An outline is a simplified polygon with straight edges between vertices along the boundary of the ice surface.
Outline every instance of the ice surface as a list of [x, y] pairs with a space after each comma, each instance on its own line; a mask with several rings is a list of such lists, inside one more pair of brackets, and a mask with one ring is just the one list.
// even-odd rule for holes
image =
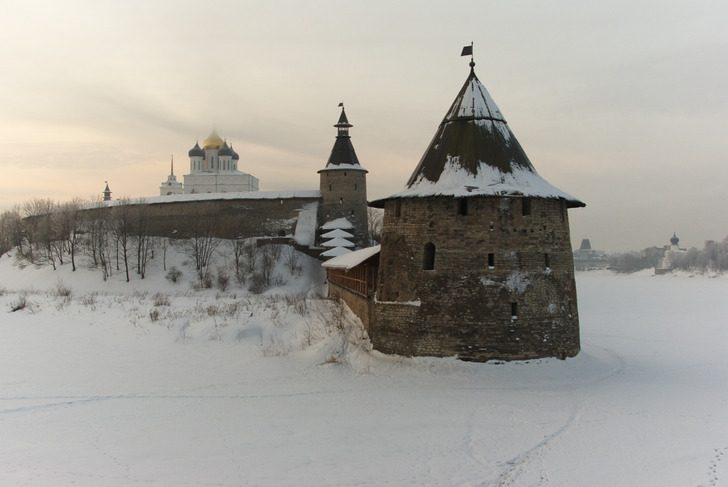
[[[352, 315], [332, 301], [302, 296], [317, 284], [312, 280], [293, 281], [262, 296], [251, 295], [235, 283], [230, 291], [192, 291], [188, 280], [177, 285], [164, 280], [158, 253], [146, 279], [125, 283], [119, 274], [104, 284], [99, 273], [83, 266], [73, 274], [67, 264], [56, 270], [14, 267], [6, 255], [0, 261], [0, 485], [107, 486], [253, 485], [257, 486], [410, 485], [609, 487], [620, 486], [719, 486], [728, 481], [728, 388], [728, 326], [728, 277], [616, 275], [603, 272], [577, 274], [583, 351], [574, 359], [504, 363], [465, 363], [452, 358], [406, 358], [373, 352]], [[170, 251], [167, 262], [190, 272], [184, 253]], [[8, 312], [21, 293], [27, 293], [28, 310]], [[73, 290], [70, 300], [52, 293], [59, 280]], [[167, 295], [170, 305], [155, 305], [157, 291]], [[282, 264], [275, 271], [286, 275]]]

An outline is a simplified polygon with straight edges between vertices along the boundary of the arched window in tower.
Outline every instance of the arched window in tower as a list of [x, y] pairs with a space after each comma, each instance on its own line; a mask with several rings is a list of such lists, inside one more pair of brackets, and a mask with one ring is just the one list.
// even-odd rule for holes
[[340, 206], [343, 206], [343, 198], [339, 198], [339, 202]]
[[436, 248], [434, 244], [429, 242], [424, 245], [423, 260], [423, 270], [434, 270]]

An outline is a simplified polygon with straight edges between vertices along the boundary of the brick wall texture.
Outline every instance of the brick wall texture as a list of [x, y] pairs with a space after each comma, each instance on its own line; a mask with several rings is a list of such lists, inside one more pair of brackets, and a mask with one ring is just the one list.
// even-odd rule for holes
[[[484, 361], [493, 359], [512, 360], [554, 356], [562, 358], [576, 355], [580, 349], [577, 304], [567, 211], [564, 202], [556, 199], [501, 197], [469, 197], [465, 203], [453, 197], [431, 197], [386, 201], [382, 245], [374, 313], [369, 332], [374, 348], [383, 352], [410, 355], [458, 356], [462, 359]], [[427, 244], [434, 244], [434, 260], [431, 271], [423, 269]]]

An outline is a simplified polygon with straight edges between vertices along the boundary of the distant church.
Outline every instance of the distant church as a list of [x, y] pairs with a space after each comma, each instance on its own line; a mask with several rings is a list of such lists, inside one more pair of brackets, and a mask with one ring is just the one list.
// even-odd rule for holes
[[190, 173], [184, 176], [184, 183], [178, 182], [174, 173], [173, 161], [168, 179], [160, 184], [160, 196], [182, 194], [205, 193], [222, 193], [258, 191], [260, 181], [253, 175], [243, 172], [238, 169], [240, 158], [237, 152], [214, 131], [204, 141], [201, 148], [197, 142], [188, 154], [190, 160]]

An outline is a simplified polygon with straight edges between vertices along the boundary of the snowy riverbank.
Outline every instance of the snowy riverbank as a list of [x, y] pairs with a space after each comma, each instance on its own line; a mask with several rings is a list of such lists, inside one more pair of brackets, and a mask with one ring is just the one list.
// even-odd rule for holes
[[[259, 297], [240, 290], [196, 292], [163, 279], [161, 272], [131, 285], [120, 281], [101, 287], [99, 273], [73, 275], [47, 269], [16, 269], [2, 256], [0, 266], [0, 374], [0, 485], [106, 486], [153, 485], [319, 485], [652, 486], [719, 486], [728, 476], [728, 466], [723, 461], [728, 444], [726, 327], [728, 280], [724, 278], [577, 273], [583, 352], [575, 359], [502, 364], [465, 363], [452, 359], [386, 357], [370, 350], [349, 316], [331, 302], [317, 298], [310, 281], [295, 281]], [[11, 314], [8, 309], [25, 292], [30, 306]], [[55, 292], [59, 274], [64, 285], [72, 290], [70, 299]]]

